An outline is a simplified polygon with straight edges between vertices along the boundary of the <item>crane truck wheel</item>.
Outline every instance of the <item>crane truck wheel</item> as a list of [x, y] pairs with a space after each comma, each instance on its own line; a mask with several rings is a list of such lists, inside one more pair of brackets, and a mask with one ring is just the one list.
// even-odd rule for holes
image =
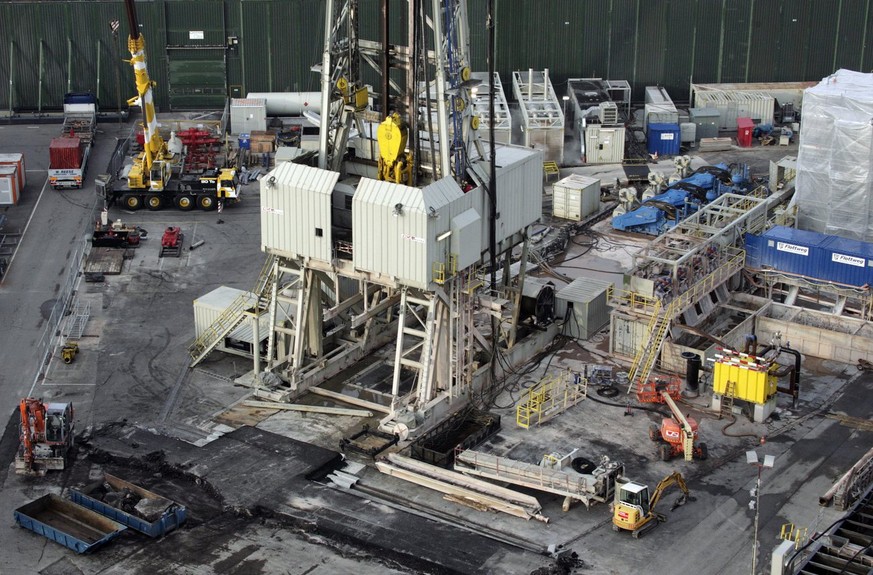
[[198, 197], [198, 203], [199, 207], [203, 210], [209, 210], [213, 209], [215, 203], [213, 198], [210, 196], [204, 196], [206, 195]]
[[193, 209], [195, 205], [194, 198], [190, 196], [186, 195], [180, 195], [175, 198], [175, 204], [178, 209], [186, 211]]
[[132, 194], [123, 196], [122, 202], [125, 207], [130, 210], [137, 210], [141, 208], [142, 201], [140, 197]]
[[651, 441], [659, 441], [661, 438], [660, 432], [660, 428], [656, 425], [651, 425], [649, 428], [649, 437]]
[[160, 210], [163, 206], [163, 198], [159, 195], [155, 194], [151, 194], [146, 197], [146, 202], [148, 209], [153, 211]]

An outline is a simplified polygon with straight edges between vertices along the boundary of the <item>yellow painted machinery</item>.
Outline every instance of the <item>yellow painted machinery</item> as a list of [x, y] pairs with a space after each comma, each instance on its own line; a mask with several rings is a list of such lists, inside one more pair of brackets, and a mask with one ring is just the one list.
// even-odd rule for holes
[[379, 180], [408, 185], [412, 185], [412, 154], [405, 151], [408, 137], [408, 129], [398, 113], [392, 113], [379, 126], [377, 130], [377, 138], [379, 146], [379, 155], [378, 168]]
[[235, 167], [225, 167], [207, 170], [201, 173], [181, 174], [181, 166], [177, 158], [182, 149], [182, 142], [171, 135], [169, 146], [159, 133], [152, 90], [154, 84], [148, 73], [144, 38], [140, 35], [134, 0], [125, 0], [130, 31], [128, 46], [131, 56], [130, 63], [134, 70], [137, 95], [128, 101], [128, 105], [141, 107], [143, 114], [143, 151], [134, 158], [132, 164], [108, 179], [99, 178], [96, 183], [97, 192], [106, 200], [106, 207], [118, 201], [127, 210], [137, 210], [144, 207], [153, 210], [174, 206], [181, 210], [201, 209], [210, 210], [240, 200], [240, 184]]
[[733, 382], [733, 394], [735, 398], [755, 404], [763, 404], [770, 400], [778, 391], [778, 378], [775, 372], [781, 367], [768, 359], [726, 349], [722, 349], [715, 357], [713, 368], [713, 392], [725, 396], [729, 382]]
[[78, 344], [76, 342], [72, 342], [68, 341], [63, 346], [61, 351], [62, 359], [65, 364], [71, 364], [74, 360], [79, 350]]
[[673, 509], [685, 503], [689, 494], [689, 490], [681, 473], [674, 472], [659, 482], [650, 497], [648, 486], [627, 480], [620, 480], [616, 486], [613, 507], [613, 531], [625, 530], [631, 531], [634, 538], [638, 538], [647, 531], [654, 528], [661, 522], [667, 520], [664, 515], [656, 512], [656, 508], [664, 492], [673, 485], [677, 486], [682, 492], [682, 497], [673, 505]]

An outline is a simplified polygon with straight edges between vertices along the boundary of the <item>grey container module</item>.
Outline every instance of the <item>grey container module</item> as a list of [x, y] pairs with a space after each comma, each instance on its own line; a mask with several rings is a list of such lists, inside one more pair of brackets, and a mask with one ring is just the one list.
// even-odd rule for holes
[[693, 145], [696, 141], [696, 124], [692, 122], [680, 122], [680, 140], [682, 144], [686, 144]]
[[598, 179], [576, 174], [573, 174], [555, 183], [553, 187], [553, 216], [570, 220], [579, 221], [599, 210], [601, 181]]
[[696, 138], [698, 141], [703, 138], [713, 138], [718, 137], [720, 118], [720, 110], [713, 108], [689, 108], [690, 121], [696, 124]]
[[230, 125], [232, 134], [246, 134], [256, 131], [265, 131], [267, 127], [266, 119], [267, 115], [266, 110], [267, 104], [265, 99], [255, 98], [235, 98], [231, 99], [230, 112], [231, 120]]
[[613, 282], [595, 278], [585, 277], [576, 279], [556, 294], [556, 309], [558, 317], [565, 317], [567, 323], [563, 332], [576, 339], [588, 339], [609, 323], [610, 310], [607, 300], [607, 293]]

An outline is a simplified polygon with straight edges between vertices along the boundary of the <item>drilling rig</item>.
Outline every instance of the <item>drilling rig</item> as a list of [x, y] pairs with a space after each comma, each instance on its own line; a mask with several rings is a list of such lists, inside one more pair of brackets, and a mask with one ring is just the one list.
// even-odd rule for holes
[[[494, 381], [488, 379], [488, 361], [495, 361], [498, 341], [506, 362], [522, 361], [515, 355], [529, 228], [541, 216], [542, 152], [525, 148], [492, 145], [480, 136], [471, 90], [479, 83], [471, 80], [466, 0], [414, 0], [401, 4], [403, 14], [388, 13], [398, 5], [382, 0], [380, 41], [359, 38], [359, 0], [326, 0], [324, 48], [320, 65], [322, 96], [318, 166], [284, 163], [261, 178], [262, 248], [269, 257], [253, 291], [262, 303], [254, 313], [269, 315], [271, 324], [264, 361], [255, 353], [253, 377], [263, 370], [279, 377], [281, 384], [269, 390], [258, 384], [255, 394], [278, 401], [290, 400], [393, 342], [393, 358], [378, 365], [386, 380], [374, 394], [374, 408], [385, 414], [379, 431], [391, 433], [416, 433], [450, 410], [477, 397], [483, 405]], [[242, 319], [242, 312], [217, 323], [189, 347], [193, 366], [207, 356]], [[501, 284], [487, 287], [481, 269], [489, 260], [503, 271]], [[516, 279], [510, 271], [511, 253], [516, 246], [524, 254]], [[376, 87], [365, 85], [361, 68], [368, 64], [381, 83]], [[405, 20], [406, 45], [392, 43], [400, 34], [390, 24]], [[295, 317], [281, 317], [282, 306], [296, 306]], [[542, 329], [532, 337], [550, 337]]]

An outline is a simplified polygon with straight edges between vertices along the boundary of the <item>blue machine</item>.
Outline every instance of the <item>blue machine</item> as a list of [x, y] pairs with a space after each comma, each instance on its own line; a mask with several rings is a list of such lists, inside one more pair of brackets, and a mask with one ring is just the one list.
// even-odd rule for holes
[[712, 166], [705, 166], [698, 169], [690, 176], [671, 185], [662, 193], [644, 201], [636, 210], [613, 217], [612, 224], [614, 229], [657, 236], [664, 233], [708, 203], [726, 193], [737, 193], [744, 194], [751, 188], [748, 165], [737, 164], [730, 167], [723, 163]]

